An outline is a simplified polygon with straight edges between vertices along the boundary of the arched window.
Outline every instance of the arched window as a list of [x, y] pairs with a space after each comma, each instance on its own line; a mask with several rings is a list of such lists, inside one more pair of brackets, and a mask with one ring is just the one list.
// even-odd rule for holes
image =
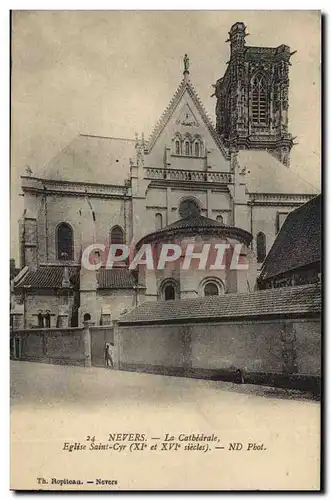
[[213, 282], [208, 282], [204, 287], [204, 296], [210, 296], [219, 295], [219, 290], [217, 285]]
[[63, 222], [63, 223], [59, 224], [57, 228], [57, 258], [60, 260], [73, 260], [73, 230], [71, 226], [67, 223]]
[[208, 277], [203, 280], [202, 281], [199, 286], [199, 294], [206, 297], [208, 296], [212, 296], [221, 295], [225, 293], [225, 290], [223, 282], [219, 279], [215, 277]]
[[220, 222], [222, 225], [224, 222], [224, 220], [222, 215], [218, 215], [216, 218], [216, 220]]
[[260, 125], [266, 125], [267, 121], [267, 88], [266, 81], [263, 75], [257, 74], [252, 81], [252, 118], [253, 124]]
[[91, 319], [91, 315], [89, 313], [85, 313], [83, 319], [84, 323], [86, 321], [90, 321]]
[[160, 287], [160, 298], [167, 301], [168, 300], [174, 300], [178, 298], [180, 294], [179, 289], [179, 282], [174, 279], [170, 278], [163, 281]]
[[200, 156], [200, 146], [199, 142], [196, 141], [194, 144], [194, 146], [195, 156], [198, 157]]
[[200, 207], [197, 201], [193, 198], [187, 198], [180, 203], [179, 209], [179, 213], [181, 217], [182, 218], [193, 217], [197, 217], [200, 213]]
[[180, 144], [179, 140], [176, 140], [175, 143], [175, 151], [176, 155], [180, 155]]
[[155, 216], [155, 229], [158, 230], [162, 229], [162, 214], [158, 213]]
[[173, 284], [169, 284], [165, 286], [164, 291], [164, 298], [166, 301], [169, 300], [174, 300], [175, 298], [175, 288]]
[[38, 326], [39, 328], [43, 328], [44, 326], [43, 315], [40, 311], [38, 314]]
[[262, 263], [264, 260], [266, 256], [266, 237], [264, 233], [263, 232], [259, 232], [256, 237], [257, 260], [258, 263]]
[[185, 143], [185, 155], [188, 156], [190, 155], [190, 145], [189, 141], [186, 140]]
[[44, 324], [45, 328], [50, 328], [51, 326], [51, 318], [50, 313], [51, 312], [47, 311], [44, 317]]
[[124, 234], [122, 228], [119, 226], [114, 226], [111, 231], [110, 234], [110, 243], [113, 244], [123, 244], [124, 242]]

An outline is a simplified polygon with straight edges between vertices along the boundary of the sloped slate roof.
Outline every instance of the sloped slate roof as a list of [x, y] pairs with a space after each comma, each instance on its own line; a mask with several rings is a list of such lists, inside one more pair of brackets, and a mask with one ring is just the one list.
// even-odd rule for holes
[[101, 289], [133, 289], [136, 285], [136, 281], [133, 274], [126, 268], [114, 268], [110, 269], [102, 268], [97, 272], [98, 288]]
[[103, 137], [81, 134], [74, 139], [40, 171], [36, 172], [36, 176], [51, 180], [108, 184], [123, 185], [129, 174], [130, 169], [129, 160], [135, 157], [135, 141], [130, 139]]
[[270, 289], [247, 294], [226, 294], [222, 296], [216, 296], [169, 301], [145, 302], [135, 309], [121, 317], [119, 324], [175, 323], [181, 321], [194, 321], [236, 320], [242, 317], [252, 317], [282, 315], [318, 314], [321, 309], [321, 290], [319, 285], [307, 285], [287, 288]]
[[287, 194], [304, 194], [318, 195], [318, 189], [301, 178], [292, 167], [287, 167], [271, 154], [266, 151], [260, 150], [243, 150], [238, 152], [238, 161], [241, 167], [246, 167], [246, 177], [245, 175], [246, 186], [249, 193]]
[[261, 270], [259, 280], [264, 280], [297, 268], [321, 261], [321, 194], [289, 213], [285, 220], [281, 229], [268, 254]]
[[[23, 277], [17, 284], [16, 282], [15, 288], [48, 288], [55, 289], [62, 288], [62, 282], [64, 275], [64, 266], [42, 266], [35, 269], [30, 269]], [[69, 280], [70, 280], [73, 288], [77, 288], [79, 281], [79, 267], [68, 267]]]

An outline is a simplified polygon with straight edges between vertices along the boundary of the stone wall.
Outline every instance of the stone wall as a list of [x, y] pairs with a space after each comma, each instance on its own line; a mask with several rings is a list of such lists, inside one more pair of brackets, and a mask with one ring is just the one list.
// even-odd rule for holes
[[91, 365], [91, 351], [88, 340], [89, 330], [88, 325], [83, 328], [77, 328], [55, 329], [51, 328], [43, 329], [29, 329], [13, 331], [11, 335], [11, 358], [26, 361], [37, 361], [46, 363], [78, 365], [87, 366]]
[[46, 363], [78, 365], [87, 366], [104, 366], [104, 354], [105, 344], [108, 343], [113, 347], [114, 343], [113, 326], [94, 326], [92, 322], [85, 322], [83, 328], [62, 328], [28, 329], [12, 331], [11, 338], [11, 358], [26, 361], [37, 361]]
[[[40, 289], [25, 293], [24, 303], [25, 317], [25, 323], [24, 328], [28, 329], [38, 327], [38, 312], [42, 310], [42, 313], [49, 311], [51, 315], [51, 326], [55, 328], [57, 324], [60, 306], [63, 304], [63, 298], [55, 293], [54, 290], [44, 290]], [[69, 315], [70, 317], [74, 299], [71, 295], [68, 299], [68, 311], [70, 311]]]
[[253, 321], [228, 321], [196, 323], [186, 323], [174, 325], [145, 325], [133, 324], [129, 326], [119, 324], [115, 334], [120, 369], [184, 376], [236, 380], [240, 371], [246, 381], [275, 385], [290, 384], [305, 389], [307, 381], [319, 379], [321, 372], [321, 339], [319, 319], [289, 319], [283, 318]]
[[111, 320], [117, 320], [120, 316], [122, 314], [129, 311], [135, 307], [138, 303], [138, 299], [136, 291], [132, 289], [127, 290], [115, 289], [102, 290], [98, 289], [96, 295], [96, 324], [100, 324], [102, 316], [102, 312], [104, 308], [108, 308], [111, 313]]

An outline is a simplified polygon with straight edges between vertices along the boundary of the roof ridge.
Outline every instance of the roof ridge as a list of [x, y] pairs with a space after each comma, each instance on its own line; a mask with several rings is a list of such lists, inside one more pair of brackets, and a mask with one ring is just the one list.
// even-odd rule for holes
[[154, 144], [155, 144], [156, 140], [160, 133], [162, 128], [165, 126], [170, 117], [170, 109], [173, 107], [176, 100], [178, 101], [176, 104], [177, 106], [179, 102], [179, 98], [181, 93], [183, 94], [186, 87], [186, 83], [184, 77], [180, 83], [172, 97], [163, 111], [160, 117], [157, 121], [155, 126], [151, 133], [147, 142], [148, 144], [148, 150], [150, 151]]
[[[47, 167], [54, 161], [61, 156], [64, 151], [76, 140], [78, 139], [80, 134], [76, 134], [70, 141], [66, 143], [66, 145], [61, 148], [59, 152], [45, 163], [43, 165], [40, 169], [39, 171], [40, 175], [37, 176], [39, 177], [31, 176], [37, 178], [41, 180], [47, 180], [46, 178], [42, 176], [42, 174], [46, 174]], [[38, 169], [36, 173], [38, 174]]]
[[80, 133], [79, 132], [78, 137], [82, 136], [85, 137], [96, 138], [105, 139], [118, 140], [134, 142], [136, 141], [133, 139], [125, 138], [121, 137], [105, 136], [98, 135], [92, 134], [88, 134]]
[[[221, 299], [230, 299], [233, 297], [238, 297], [242, 298], [245, 296], [249, 296], [271, 294], [280, 293], [301, 291], [301, 290], [310, 288], [312, 289], [317, 288], [321, 288], [320, 283], [309, 283], [309, 284], [286, 287], [272, 288], [260, 290], [256, 290], [249, 292], [226, 293], [222, 295], [217, 295], [206, 297], [193, 297], [185, 299], [184, 298], [185, 302], [190, 301], [197, 301], [203, 299], [207, 301], [213, 301]], [[183, 299], [179, 299], [170, 301], [168, 304], [178, 302], [176, 303], [183, 302]], [[147, 304], [152, 304], [148, 301], [146, 301], [141, 304], [137, 307], [140, 307]], [[154, 304], [158, 304], [158, 301], [152, 303]]]

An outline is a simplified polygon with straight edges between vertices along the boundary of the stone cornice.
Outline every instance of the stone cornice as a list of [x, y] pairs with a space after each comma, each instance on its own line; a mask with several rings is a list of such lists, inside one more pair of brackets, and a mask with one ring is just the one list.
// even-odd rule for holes
[[[149, 187], [154, 188], [163, 189], [168, 186], [174, 190], [178, 189], [186, 191], [205, 191], [210, 189], [211, 187], [209, 182], [201, 182], [197, 183], [197, 182], [186, 181], [164, 180], [154, 180], [150, 182]], [[213, 192], [229, 192], [228, 185], [221, 183], [213, 183]]]
[[36, 177], [22, 176], [22, 188], [23, 192], [32, 192], [36, 194], [55, 194], [61, 196], [68, 196], [83, 197], [87, 195], [95, 197], [108, 198], [124, 198], [130, 195], [130, 190], [127, 186], [121, 185], [112, 185], [93, 183], [52, 180], [48, 180]]
[[249, 193], [249, 199], [248, 204], [253, 205], [264, 205], [269, 204], [275, 205], [282, 204], [287, 205], [296, 204], [302, 204], [308, 201], [316, 196], [316, 194], [303, 194], [269, 193]]
[[234, 184], [234, 174], [231, 172], [203, 171], [197, 170], [185, 170], [181, 169], [145, 167], [145, 178], [153, 180], [165, 180], [167, 181], [172, 180], [176, 182], [192, 182], [207, 183], [211, 187], [217, 184]]
[[146, 235], [140, 239], [135, 248], [140, 248], [142, 244], [160, 242], [187, 236], [209, 235], [233, 238], [243, 243], [248, 247], [252, 239], [252, 234], [241, 228], [230, 226], [222, 226], [218, 227], [214, 226], [199, 227], [192, 225], [193, 226], [179, 228], [171, 227], [162, 229]]

